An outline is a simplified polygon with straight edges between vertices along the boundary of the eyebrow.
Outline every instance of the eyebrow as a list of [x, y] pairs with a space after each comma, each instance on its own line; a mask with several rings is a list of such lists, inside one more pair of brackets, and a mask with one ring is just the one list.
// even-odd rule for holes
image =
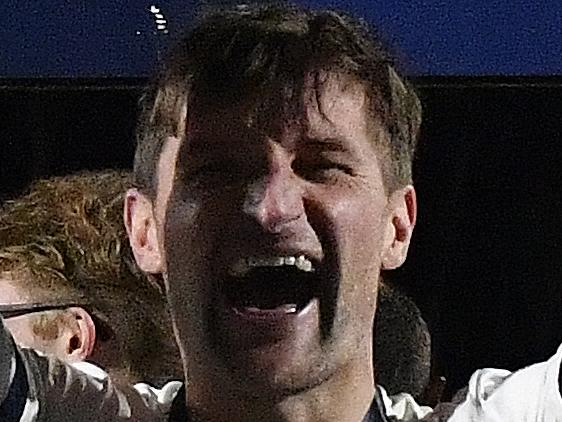
[[305, 138], [302, 143], [306, 146], [320, 149], [328, 151], [341, 152], [349, 152], [349, 148], [346, 147], [346, 142], [339, 138], [327, 137], [329, 138]]

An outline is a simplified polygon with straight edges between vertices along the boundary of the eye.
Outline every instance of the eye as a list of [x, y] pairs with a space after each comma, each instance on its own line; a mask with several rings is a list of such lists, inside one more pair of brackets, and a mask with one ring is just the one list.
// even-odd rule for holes
[[195, 168], [192, 174], [193, 177], [200, 178], [211, 177], [227, 173], [229, 168], [225, 163], [217, 162], [212, 162], [210, 163], [206, 163]]
[[355, 174], [349, 165], [340, 162], [329, 160], [318, 160], [320, 161], [298, 162], [294, 163], [293, 168], [294, 171], [305, 179], [313, 181], [323, 181], [336, 179], [341, 176], [352, 176]]
[[210, 185], [229, 185], [239, 178], [239, 170], [234, 163], [228, 163], [220, 161], [211, 161], [213, 162], [208, 162], [197, 165], [190, 171], [188, 171], [187, 177], [190, 182], [199, 185], [209, 186]]
[[252, 162], [244, 163], [234, 159], [226, 160], [211, 161], [195, 166], [187, 177], [195, 184], [209, 188], [219, 189], [236, 185], [243, 182], [252, 176], [254, 170], [251, 166]]

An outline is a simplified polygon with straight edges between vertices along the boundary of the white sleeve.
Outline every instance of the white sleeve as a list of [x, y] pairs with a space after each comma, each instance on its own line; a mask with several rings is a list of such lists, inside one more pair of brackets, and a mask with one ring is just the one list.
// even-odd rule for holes
[[491, 369], [484, 369], [476, 371], [470, 379], [467, 398], [455, 411], [449, 421], [454, 422], [557, 422], [562, 422], [562, 400], [560, 395], [558, 379], [562, 357], [562, 346], [560, 346], [556, 354], [547, 361], [535, 364], [513, 373], [505, 370]]
[[[158, 408], [163, 413], [168, 413], [170, 410], [173, 402], [184, 383], [180, 381], [168, 381], [162, 388], [158, 388], [146, 383], [136, 383], [133, 387], [140, 395], [143, 399], [147, 407], [152, 408]], [[71, 366], [88, 375], [92, 378], [102, 382], [108, 379], [109, 375], [99, 367], [91, 363], [84, 361], [80, 361], [78, 362], [73, 362]]]
[[160, 411], [166, 414], [170, 412], [174, 400], [183, 385], [183, 383], [179, 381], [169, 381], [160, 389], [152, 386], [146, 383], [138, 383], [134, 385], [134, 389], [139, 393], [145, 402], [147, 407], [155, 408], [158, 407]]
[[414, 398], [409, 394], [405, 393], [389, 396], [388, 395], [385, 389], [379, 386], [379, 390], [381, 394], [381, 398], [384, 404], [387, 418], [388, 417], [401, 422], [412, 422], [421, 420], [426, 416], [431, 413], [431, 408], [417, 404]]

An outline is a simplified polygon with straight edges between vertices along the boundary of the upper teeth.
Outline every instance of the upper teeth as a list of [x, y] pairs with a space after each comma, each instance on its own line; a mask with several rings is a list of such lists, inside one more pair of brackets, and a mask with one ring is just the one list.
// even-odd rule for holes
[[303, 255], [297, 257], [293, 256], [254, 257], [243, 258], [237, 261], [230, 271], [231, 275], [238, 276], [245, 276], [252, 268], [267, 267], [294, 266], [301, 270], [301, 271], [310, 272], [314, 271], [312, 262]]

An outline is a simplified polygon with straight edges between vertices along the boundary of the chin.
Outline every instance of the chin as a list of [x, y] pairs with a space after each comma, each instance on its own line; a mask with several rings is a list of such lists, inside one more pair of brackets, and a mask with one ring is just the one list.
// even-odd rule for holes
[[310, 357], [299, 362], [288, 362], [281, 359], [277, 362], [267, 365], [263, 363], [259, 366], [248, 367], [246, 362], [242, 365], [231, 366], [231, 373], [235, 381], [246, 394], [256, 399], [279, 400], [315, 389], [330, 379], [336, 371], [322, 359], [311, 359]]
[[272, 400], [279, 400], [312, 390], [326, 383], [343, 368], [347, 366], [349, 355], [347, 350], [339, 348], [334, 340], [329, 340], [329, 348], [319, 342], [313, 342], [314, 346], [308, 344], [306, 348], [293, 347], [283, 342], [274, 343], [248, 349], [242, 352], [224, 346], [217, 349], [217, 358], [222, 362], [221, 366], [227, 373], [233, 385], [245, 395], [255, 399]]

